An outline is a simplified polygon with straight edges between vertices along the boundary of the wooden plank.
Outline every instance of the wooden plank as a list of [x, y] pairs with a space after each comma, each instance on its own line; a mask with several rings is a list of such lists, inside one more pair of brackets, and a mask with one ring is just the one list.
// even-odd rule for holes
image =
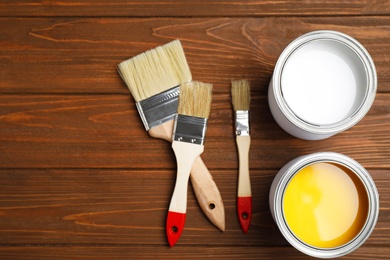
[[262, 16], [297, 15], [301, 16], [332, 15], [367, 15], [390, 14], [390, 4], [386, 1], [377, 1], [349, 0], [341, 1], [333, 0], [324, 2], [312, 0], [308, 1], [284, 1], [280, 0], [274, 1], [259, 1], [253, 0], [245, 1], [225, 0], [203, 1], [180, 1], [176, 0], [164, 1], [153, 0], [137, 1], [116, 0], [116, 1], [89, 0], [53, 1], [16, 0], [3, 2], [0, 6], [0, 16], [100, 16], [130, 16], [135, 17], [139, 16], [148, 17], [152, 16], [157, 17], [167, 16], [171, 17], [196, 16]]
[[[175, 172], [171, 170], [53, 170], [30, 170], [14, 170], [0, 170], [0, 244], [12, 246], [33, 245], [125, 245], [148, 245], [168, 247], [165, 234], [165, 223], [167, 211], [175, 180]], [[223, 247], [243, 247], [284, 246], [288, 245], [273, 221], [268, 205], [268, 191], [277, 170], [251, 170], [253, 198], [253, 218], [249, 232], [245, 235], [240, 228], [236, 215], [237, 169], [213, 171], [214, 178], [220, 190], [225, 205], [226, 217], [226, 230], [222, 233], [208, 221], [197, 204], [192, 189], [189, 189], [187, 219], [184, 231], [177, 245], [179, 247], [189, 245], [202, 248]], [[388, 170], [369, 169], [381, 196], [379, 220], [374, 231], [364, 246], [389, 246], [390, 236], [389, 232], [390, 202], [390, 181], [388, 177]]]
[[214, 83], [214, 92], [227, 93], [232, 78], [249, 78], [254, 86], [253, 91], [266, 92], [277, 59], [284, 48], [294, 39], [304, 33], [322, 29], [337, 30], [353, 36], [365, 46], [372, 56], [377, 68], [380, 92], [390, 92], [390, 60], [388, 56], [388, 47], [390, 43], [390, 17], [350, 17], [284, 18], [273, 17], [269, 18], [210, 18], [198, 19], [194, 18], [176, 19], [171, 18], [135, 19], [122, 18], [118, 19], [50, 18], [44, 19], [0, 18], [0, 93], [97, 93], [108, 93], [127, 94], [128, 90], [116, 72], [116, 65], [121, 61], [174, 39], [181, 39], [194, 79]]
[[[2, 95], [0, 99], [0, 168], [86, 168], [175, 169], [176, 162], [169, 143], [149, 137], [142, 124], [130, 95]], [[323, 151], [331, 151], [343, 153], [355, 159], [366, 167], [390, 168], [390, 124], [388, 106], [390, 99], [390, 94], [378, 94], [373, 106], [366, 117], [351, 129], [327, 139], [319, 141], [307, 141], [294, 138], [283, 131], [274, 121], [268, 107], [267, 97], [260, 93], [254, 91], [252, 100], [251, 117], [252, 141], [250, 159], [250, 167], [256, 169], [278, 169], [294, 158], [304, 154]], [[237, 167], [237, 153], [233, 129], [232, 109], [229, 94], [214, 94], [212, 107], [205, 144], [205, 151], [202, 157], [209, 169], [233, 169]]]
[[[390, 115], [388, 105], [390, 101], [390, 2], [357, 0], [260, 1], [254, 0], [237, 1], [227, 0], [199, 1], [156, 0], [132, 1], [73, 0], [67, 1], [15, 0], [0, 2], [0, 259], [198, 259], [202, 258], [225, 259], [311, 259], [289, 245], [275, 225], [268, 208], [268, 191], [276, 172], [288, 161], [300, 155], [320, 151], [341, 152], [354, 158], [369, 170], [380, 192], [380, 214], [375, 230], [363, 246], [343, 259], [388, 259], [390, 254], [390, 181], [388, 171], [390, 167]], [[226, 232], [221, 232], [208, 221], [198, 206], [191, 187], [189, 191], [187, 223], [182, 237], [174, 248], [168, 247], [164, 229], [167, 210], [175, 179], [176, 163], [169, 143], [151, 139], [144, 130], [129, 92], [117, 74], [116, 64], [139, 53], [163, 44], [174, 39], [182, 41], [194, 79], [214, 83], [214, 98], [203, 158], [210, 169], [223, 197], [226, 209]], [[347, 33], [361, 42], [372, 55], [378, 71], [378, 94], [373, 107], [363, 121], [349, 130], [326, 140], [313, 142], [293, 138], [278, 127], [269, 112], [266, 94], [276, 60], [288, 43], [304, 33], [321, 29], [331, 29]], [[252, 81], [252, 146], [250, 158], [254, 212], [249, 234], [244, 235], [239, 226], [236, 215], [237, 152], [233, 135], [232, 109], [229, 99], [230, 79], [246, 77]]]
[[[210, 258], [237, 259], [262, 259], [266, 260], [281, 259], [285, 259], [308, 260], [313, 258], [303, 254], [291, 247], [238, 247], [234, 246], [228, 247], [197, 247], [175, 246], [175, 248], [148, 246], [149, 247], [124, 246], [112, 247], [105, 245], [97, 246], [55, 246], [45, 247], [39, 246], [17, 247], [0, 247], [0, 257], [7, 259], [19, 259], [23, 260], [28, 259], [67, 259], [130, 259], [191, 259]], [[371, 247], [363, 246], [342, 258], [344, 259], [387, 259], [390, 253], [390, 249], [385, 247]]]

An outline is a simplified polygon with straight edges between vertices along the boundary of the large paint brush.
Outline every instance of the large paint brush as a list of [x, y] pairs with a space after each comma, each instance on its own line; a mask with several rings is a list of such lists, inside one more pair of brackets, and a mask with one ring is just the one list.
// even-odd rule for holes
[[207, 120], [209, 116], [211, 105], [211, 99], [212, 85], [195, 81], [182, 84], [180, 90], [178, 113], [175, 117], [172, 147], [176, 156], [177, 164], [177, 176], [174, 190], [169, 208], [166, 224], [166, 233], [170, 246], [175, 245], [183, 230], [186, 218], [187, 196], [187, 192], [188, 180], [190, 175], [190, 171], [195, 160], [204, 151], [204, 142], [207, 125]]
[[248, 80], [233, 80], [231, 91], [233, 108], [235, 112], [235, 125], [236, 141], [239, 157], [239, 171], [238, 178], [237, 201], [237, 210], [239, 222], [244, 233], [247, 233], [250, 225], [252, 214], [252, 196], [249, 169], [249, 152], [251, 139], [249, 133], [249, 121], [250, 99], [250, 84]]
[[[179, 85], [183, 82], [187, 82], [192, 80], [191, 74], [183, 49], [179, 40], [175, 40], [167, 44], [145, 52], [122, 62], [118, 66], [118, 71], [124, 81], [129, 89], [134, 99], [141, 118], [148, 133], [153, 137], [166, 140], [171, 142], [172, 138], [174, 117], [177, 112], [179, 91]], [[199, 156], [194, 163], [191, 172], [191, 182], [198, 202], [204, 213], [213, 224], [223, 231], [225, 228], [225, 214], [223, 202], [218, 188], [211, 175], [201, 158]]]

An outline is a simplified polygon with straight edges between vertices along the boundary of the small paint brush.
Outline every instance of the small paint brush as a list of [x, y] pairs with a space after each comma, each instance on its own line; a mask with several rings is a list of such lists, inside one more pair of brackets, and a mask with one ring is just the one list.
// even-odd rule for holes
[[[192, 76], [182, 46], [179, 40], [174, 41], [147, 51], [122, 62], [118, 66], [118, 72], [128, 87], [136, 103], [137, 108], [145, 128], [152, 137], [166, 140], [172, 143], [172, 138], [174, 117], [177, 112], [179, 91], [179, 85], [183, 82], [192, 81]], [[225, 214], [223, 202], [218, 188], [206, 166], [200, 157], [195, 160], [191, 173], [191, 181], [195, 195], [200, 206], [204, 213], [213, 224], [223, 231], [225, 228]]]
[[211, 107], [211, 99], [212, 85], [195, 81], [185, 83], [181, 85], [179, 99], [178, 112], [175, 117], [173, 139], [172, 145], [177, 161], [177, 176], [174, 190], [169, 208], [166, 224], [166, 233], [170, 246], [174, 246], [178, 240], [183, 230], [186, 218], [187, 196], [187, 192], [188, 180], [190, 175], [190, 171], [195, 160], [204, 151], [204, 142], [209, 114]]
[[250, 84], [248, 80], [233, 80], [232, 85], [231, 92], [233, 108], [235, 112], [235, 125], [236, 141], [239, 157], [239, 171], [238, 178], [237, 201], [237, 210], [239, 222], [244, 233], [247, 233], [250, 225], [252, 214], [252, 196], [249, 169], [249, 152], [251, 139], [249, 133], [249, 121], [250, 99]]

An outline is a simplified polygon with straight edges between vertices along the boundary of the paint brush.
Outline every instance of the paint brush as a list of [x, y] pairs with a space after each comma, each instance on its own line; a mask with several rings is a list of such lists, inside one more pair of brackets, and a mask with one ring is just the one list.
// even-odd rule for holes
[[178, 240], [183, 230], [186, 218], [187, 196], [187, 192], [188, 180], [190, 175], [190, 171], [195, 160], [204, 151], [204, 142], [209, 114], [211, 107], [211, 99], [212, 85], [195, 81], [193, 82], [187, 82], [181, 85], [179, 99], [178, 112], [175, 117], [173, 139], [172, 145], [177, 161], [177, 176], [174, 190], [169, 207], [166, 224], [166, 233], [170, 246], [174, 246]]
[[[176, 40], [140, 54], [130, 59], [121, 62], [118, 66], [118, 72], [128, 87], [136, 103], [136, 105], [145, 128], [152, 137], [166, 140], [172, 143], [172, 138], [174, 117], [177, 112], [179, 91], [179, 85], [183, 82], [192, 80], [191, 73], [185, 57], [184, 51], [179, 40]], [[213, 224], [223, 231], [225, 228], [225, 214], [223, 202], [218, 188], [206, 166], [199, 156], [194, 163], [191, 172], [191, 182], [198, 202], [204, 213]]]
[[250, 89], [250, 84], [248, 80], [233, 80], [232, 85], [231, 92], [233, 108], [235, 112], [235, 124], [236, 142], [238, 150], [239, 158], [238, 188], [237, 191], [237, 212], [240, 225], [245, 234], [247, 233], [250, 225], [252, 214], [252, 197], [249, 170], [249, 152], [251, 139], [249, 132]]

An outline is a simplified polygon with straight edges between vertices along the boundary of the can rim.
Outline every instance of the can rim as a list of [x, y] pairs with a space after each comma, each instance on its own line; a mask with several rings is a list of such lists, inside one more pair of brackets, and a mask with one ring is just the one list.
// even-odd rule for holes
[[[289, 243], [301, 252], [314, 257], [323, 258], [331, 258], [343, 256], [355, 250], [366, 241], [376, 225], [379, 213], [379, 195], [374, 182], [370, 175], [364, 167], [350, 157], [338, 153], [330, 152], [321, 152], [299, 157], [285, 170], [277, 185], [275, 192], [275, 197], [273, 205], [274, 208], [275, 220], [282, 234]], [[354, 172], [360, 178], [366, 189], [369, 201], [369, 210], [365, 224], [357, 236], [347, 243], [338, 247], [332, 248], [320, 248], [311, 246], [298, 239], [292, 232], [285, 221], [283, 213], [283, 209], [282, 205], [284, 192], [290, 179], [301, 169], [309, 164], [324, 161], [333, 162], [341, 164], [346, 166]]]
[[[286, 118], [293, 124], [299, 128], [312, 133], [319, 134], [332, 134], [341, 132], [351, 127], [360, 121], [367, 113], [371, 107], [374, 101], [377, 88], [377, 76], [375, 66], [373, 61], [367, 50], [355, 39], [343, 33], [330, 30], [319, 30], [304, 34], [293, 41], [284, 49], [275, 66], [274, 75], [272, 79], [275, 98], [277, 105]], [[355, 52], [365, 68], [367, 79], [367, 87], [365, 96], [363, 101], [355, 113], [336, 123], [320, 125], [311, 123], [304, 120], [297, 116], [290, 108], [283, 97], [281, 83], [282, 72], [284, 67], [291, 55], [291, 54], [304, 45], [315, 40], [331, 40], [339, 42], [350, 48], [354, 52]]]

